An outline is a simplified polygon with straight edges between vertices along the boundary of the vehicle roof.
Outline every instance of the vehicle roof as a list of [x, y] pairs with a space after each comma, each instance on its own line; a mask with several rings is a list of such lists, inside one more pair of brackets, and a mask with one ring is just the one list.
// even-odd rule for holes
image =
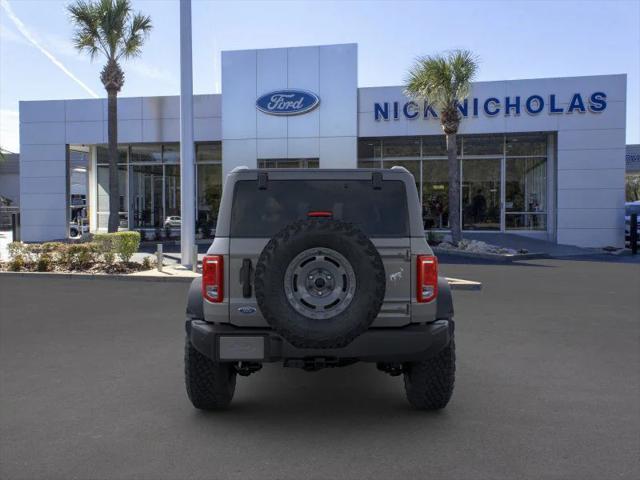
[[388, 169], [365, 168], [349, 169], [305, 168], [281, 168], [251, 169], [244, 167], [240, 167], [231, 171], [229, 175], [232, 179], [241, 180], [256, 180], [260, 174], [266, 174], [269, 179], [277, 180], [296, 179], [311, 179], [315, 178], [330, 179], [359, 179], [364, 180], [372, 178], [372, 174], [377, 173], [382, 173], [383, 180], [392, 178], [397, 179], [402, 179], [409, 183], [413, 182], [413, 175], [403, 167], [399, 167]]

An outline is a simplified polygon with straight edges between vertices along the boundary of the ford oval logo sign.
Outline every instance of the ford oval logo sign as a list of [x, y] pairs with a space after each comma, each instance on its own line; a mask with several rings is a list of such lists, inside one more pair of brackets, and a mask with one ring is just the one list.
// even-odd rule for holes
[[257, 310], [255, 307], [249, 306], [242, 306], [238, 308], [238, 312], [245, 315], [254, 314], [258, 311]]
[[256, 102], [257, 109], [264, 113], [272, 115], [296, 115], [305, 113], [311, 111], [319, 105], [320, 101], [319, 97], [313, 93], [302, 90], [287, 89], [270, 92], [259, 97]]

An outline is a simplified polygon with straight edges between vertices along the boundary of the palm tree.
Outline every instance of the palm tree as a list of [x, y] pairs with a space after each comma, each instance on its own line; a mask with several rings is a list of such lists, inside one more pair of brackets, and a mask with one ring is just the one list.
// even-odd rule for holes
[[439, 113], [442, 128], [446, 137], [449, 175], [449, 220], [453, 244], [457, 244], [462, 238], [460, 215], [460, 170], [457, 155], [457, 146], [456, 139], [461, 119], [458, 106], [469, 94], [471, 81], [475, 78], [478, 68], [478, 60], [469, 50], [454, 50], [443, 54], [422, 57], [418, 58], [409, 71], [406, 82], [405, 91], [408, 96], [425, 101], [434, 107]]
[[81, 52], [89, 53], [91, 60], [103, 54], [107, 61], [101, 72], [101, 80], [107, 92], [108, 102], [109, 191], [109, 209], [108, 232], [116, 232], [119, 225], [119, 193], [117, 161], [117, 95], [123, 86], [125, 77], [119, 62], [139, 55], [144, 41], [152, 28], [150, 17], [133, 12], [129, 0], [77, 0], [67, 8], [75, 28], [73, 39], [74, 46]]

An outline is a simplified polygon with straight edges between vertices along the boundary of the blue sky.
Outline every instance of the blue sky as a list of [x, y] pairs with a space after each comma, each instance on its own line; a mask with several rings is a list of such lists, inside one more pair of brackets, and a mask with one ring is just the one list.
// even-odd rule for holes
[[[456, 48], [470, 48], [481, 58], [478, 80], [491, 80], [624, 73], [628, 74], [627, 143], [640, 143], [640, 1], [537, 1], [527, 2], [505, 1], [428, 2], [400, 1], [288, 1], [284, 2], [217, 1], [193, 0], [194, 93], [220, 92], [220, 50], [227, 50], [355, 42], [359, 44], [358, 74], [360, 86], [398, 85], [402, 83], [407, 68], [416, 56]], [[83, 98], [91, 96], [89, 91], [105, 95], [98, 76], [103, 62], [93, 62], [74, 51], [70, 41], [72, 29], [64, 9], [69, 0], [0, 0], [13, 14], [0, 7], [0, 145], [15, 152], [18, 148], [18, 100]], [[125, 64], [126, 80], [122, 96], [178, 94], [179, 88], [179, 5], [177, 0], [133, 0], [134, 8], [151, 16], [155, 26], [141, 57]], [[50, 53], [47, 57], [32, 41], [41, 45]], [[22, 32], [15, 23], [22, 22]]]

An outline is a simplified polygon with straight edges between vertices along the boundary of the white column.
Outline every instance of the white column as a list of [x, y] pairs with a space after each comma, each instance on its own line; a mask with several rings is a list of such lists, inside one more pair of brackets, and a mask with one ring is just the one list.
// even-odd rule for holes
[[193, 129], [193, 98], [192, 55], [191, 0], [180, 0], [180, 140], [181, 204], [181, 263], [189, 266], [192, 262], [195, 239], [195, 188], [194, 161], [195, 151]]

